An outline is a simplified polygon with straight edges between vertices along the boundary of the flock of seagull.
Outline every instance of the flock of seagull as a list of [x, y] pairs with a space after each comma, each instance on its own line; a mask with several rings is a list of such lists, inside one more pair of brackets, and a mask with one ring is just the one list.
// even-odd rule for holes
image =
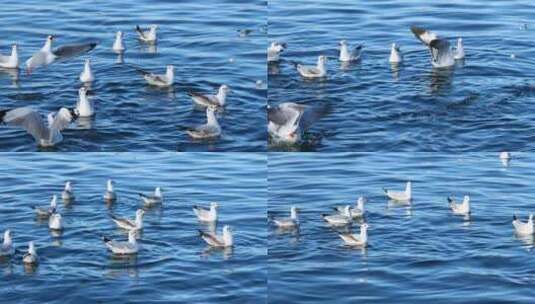
[[[330, 214], [321, 214], [321, 218], [329, 225], [333, 227], [346, 227], [352, 224], [356, 220], [361, 220], [360, 231], [358, 234], [350, 233], [339, 233], [339, 236], [345, 245], [364, 248], [368, 243], [368, 231], [369, 226], [365, 218], [365, 207], [366, 199], [363, 197], [359, 197], [354, 206], [347, 205], [334, 207], [334, 213]], [[272, 221], [275, 226], [283, 231], [290, 231], [300, 229], [300, 224], [298, 214], [299, 209], [295, 206], [291, 206], [290, 211], [290, 217], [286, 218], [273, 218]], [[404, 190], [402, 191], [383, 189], [385, 196], [393, 202], [410, 205], [413, 199], [412, 192], [412, 182], [408, 181]], [[453, 215], [470, 216], [471, 212], [470, 205], [470, 197], [465, 195], [462, 202], [457, 202], [453, 196], [447, 197], [448, 206]], [[530, 236], [534, 234], [533, 214], [530, 213], [527, 222], [521, 221], [515, 213], [513, 217], [512, 225], [516, 234], [522, 236]], [[503, 164], [508, 164], [512, 155], [508, 152], [501, 152], [499, 157]]]
[[[301, 141], [304, 133], [314, 121], [301, 121], [307, 112], [312, 112], [316, 110], [309, 106], [292, 102], [286, 102], [273, 106], [268, 105], [268, 132], [270, 137], [274, 142], [281, 143], [295, 144]], [[456, 60], [464, 60], [465, 54], [462, 37], [457, 39], [457, 43], [455, 49], [451, 46], [449, 41], [428, 30], [415, 26], [411, 26], [411, 32], [429, 49], [431, 56], [431, 63], [434, 68], [448, 68], [454, 65]], [[324, 79], [328, 73], [326, 64], [328, 60], [327, 55], [319, 55], [316, 65], [305, 65], [298, 63], [294, 63], [296, 69], [299, 75], [305, 79]], [[343, 63], [355, 62], [360, 60], [364, 46], [360, 44], [350, 47], [345, 39], [339, 42], [340, 46], [338, 60]], [[287, 48], [287, 44], [274, 41], [270, 45], [267, 51], [268, 63], [276, 63], [280, 61], [281, 53]], [[391, 47], [390, 55], [388, 60], [392, 65], [397, 65], [403, 63], [403, 55], [399, 46], [393, 43]], [[314, 116], [316, 120], [320, 118], [320, 115], [307, 115]]]
[[[86, 59], [83, 69], [78, 78], [83, 85], [79, 90], [79, 97], [74, 108], [62, 107], [56, 112], [49, 113], [45, 122], [40, 113], [29, 107], [24, 107], [0, 110], [0, 123], [24, 128], [34, 139], [40, 147], [48, 147], [55, 146], [63, 140], [61, 132], [73, 121], [81, 117], [89, 118], [95, 116], [95, 109], [93, 103], [87, 97], [87, 89], [96, 78], [93, 72], [90, 59]], [[215, 113], [225, 106], [226, 98], [230, 91], [229, 86], [222, 84], [216, 94], [205, 94], [189, 90], [188, 93], [197, 109], [206, 111], [206, 124], [186, 128], [185, 132], [193, 139], [215, 139], [221, 135], [221, 129]], [[41, 49], [35, 53], [25, 62], [26, 71], [29, 75], [37, 68], [49, 65], [56, 61], [63, 60], [89, 52], [97, 46], [95, 42], [79, 44], [64, 45], [52, 50], [52, 46], [55, 36], [49, 35]], [[172, 87], [174, 83], [174, 65], [167, 65], [165, 74], [157, 74], [135, 67], [149, 85], [162, 88]], [[151, 45], [156, 44], [158, 40], [157, 33], [158, 25], [150, 25], [148, 29], [143, 29], [136, 25], [136, 31], [140, 42]], [[0, 68], [9, 69], [19, 69], [19, 62], [18, 47], [15, 43], [9, 56], [0, 55]], [[123, 40], [123, 32], [117, 31], [111, 50], [121, 56], [126, 50]]]
[[[137, 209], [135, 215], [135, 219], [122, 218], [110, 213], [111, 220], [120, 228], [128, 232], [128, 238], [126, 241], [118, 240], [114, 240], [102, 235], [102, 240], [107, 248], [115, 255], [124, 256], [129, 256], [137, 254], [140, 249], [137, 239], [141, 230], [143, 230], [143, 225], [144, 209]], [[208, 224], [208, 231], [199, 230], [199, 236], [210, 246], [214, 248], [229, 248], [233, 246], [233, 236], [231, 227], [225, 224], [221, 234], [217, 234], [215, 230], [218, 219], [218, 203], [212, 202], [208, 208], [195, 205], [193, 207], [193, 211], [200, 223]], [[57, 195], [53, 194], [49, 207], [45, 207], [31, 206], [35, 213], [36, 217], [42, 220], [48, 220], [48, 226], [51, 232], [56, 234], [61, 232], [65, 229], [62, 216], [59, 212], [57, 206]], [[150, 208], [162, 204], [164, 200], [161, 187], [156, 187], [154, 193], [150, 194], [138, 193], [141, 199], [145, 208]], [[15, 253], [15, 247], [13, 243], [11, 230], [7, 229], [4, 233], [3, 243], [0, 247], [0, 258], [11, 258]], [[30, 241], [28, 245], [28, 251], [22, 257], [23, 264], [29, 266], [38, 266], [39, 259], [34, 242]], [[106, 189], [103, 196], [103, 200], [107, 203], [114, 203], [117, 199], [117, 195], [114, 189], [114, 182], [111, 180], [107, 180]], [[62, 200], [66, 203], [72, 203], [75, 199], [72, 183], [69, 180], [65, 185], [64, 189], [61, 194]]]

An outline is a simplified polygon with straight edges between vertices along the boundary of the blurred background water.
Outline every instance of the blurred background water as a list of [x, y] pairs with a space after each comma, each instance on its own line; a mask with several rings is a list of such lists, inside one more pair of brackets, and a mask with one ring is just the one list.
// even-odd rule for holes
[[[267, 300], [266, 279], [267, 255], [265, 222], [267, 198], [266, 173], [266, 156], [261, 154], [161, 153], [156, 154], [136, 153], [111, 153], [11, 154], [1, 153], [0, 158], [3, 165], [0, 171], [0, 230], [12, 229], [14, 246], [20, 251], [10, 260], [0, 262], [0, 298], [2, 303], [109, 303], [113, 302], [148, 303], [261, 303]], [[162, 206], [146, 210], [143, 231], [140, 239], [141, 249], [136, 258], [118, 258], [109, 253], [99, 236], [105, 235], [117, 240], [127, 240], [126, 232], [117, 228], [110, 218], [109, 213], [124, 217], [133, 218], [137, 208], [143, 207], [137, 192], [151, 193], [157, 185], [163, 188], [164, 201]], [[219, 216], [218, 233], [226, 223], [234, 229], [235, 245], [233, 250], [210, 250], [198, 234], [198, 229], [208, 229], [198, 223], [192, 211], [192, 205], [208, 205], [212, 200], [219, 203]], [[65, 231], [58, 237], [51, 234], [46, 222], [37, 221], [31, 205], [47, 206], [53, 193], [60, 195], [66, 180], [72, 180], [76, 199], [68, 205], [58, 202], [59, 212], [64, 216]], [[22, 257], [30, 240], [35, 241], [41, 264], [32, 272], [22, 266]], [[114, 205], [104, 204], [102, 197], [108, 177], [114, 179], [118, 200]]]
[[[300, 214], [301, 227], [299, 231], [282, 232], [270, 224], [269, 233], [268, 291], [270, 303], [430, 303], [531, 303], [535, 294], [535, 270], [533, 238], [520, 238], [515, 235], [511, 224], [513, 212], [517, 212], [524, 222], [534, 209], [535, 188], [532, 181], [535, 154], [517, 154], [506, 168], [495, 153], [449, 154], [428, 153], [310, 154], [270, 153], [268, 178], [269, 190], [268, 217], [288, 217], [290, 206], [295, 205], [302, 210]], [[369, 225], [369, 247], [365, 250], [349, 248], [343, 245], [335, 230], [327, 226], [320, 217], [320, 213], [330, 213], [335, 205], [354, 204], [358, 196], [368, 197], [366, 221]], [[406, 180], [413, 180], [413, 201], [411, 207], [388, 202], [381, 187], [397, 190], [404, 189]], [[468, 218], [452, 215], [448, 208], [446, 197], [452, 194], [460, 200], [464, 194], [471, 195], [472, 216]], [[360, 225], [356, 224], [346, 230], [358, 233]]]
[[[44, 114], [64, 106], [74, 107], [78, 97], [79, 77], [85, 58], [91, 58], [96, 81], [91, 88], [90, 95], [96, 106], [96, 117], [89, 121], [79, 121], [64, 132], [64, 141], [53, 150], [62, 151], [266, 151], [266, 130], [257, 126], [265, 124], [266, 82], [266, 2], [237, 0], [181, 1], [158, 0], [154, 1], [117, 1], [95, 0], [63, 1], [19, 1], [7, 0], [2, 2], [0, 13], [0, 27], [3, 33], [0, 42], [0, 54], [9, 53], [13, 43], [17, 42], [22, 63], [43, 46], [47, 34], [57, 35], [55, 46], [96, 40], [100, 44], [91, 53], [37, 70], [29, 76], [22, 70], [20, 74], [5, 70], [0, 71], [0, 109], [25, 106], [30, 106]], [[225, 111], [217, 114], [224, 133], [221, 138], [213, 141], [192, 141], [180, 128], [206, 123], [205, 112], [194, 110], [190, 99], [185, 90], [189, 88], [206, 93], [214, 93], [221, 83], [232, 87]], [[21, 129], [2, 126], [0, 130], [0, 151], [33, 151], [38, 150], [32, 138]], [[172, 89], [158, 89], [148, 86], [134, 66], [163, 74], [168, 63], [175, 66], [175, 84]], [[159, 24], [157, 48], [139, 44], [134, 28], [139, 25]], [[117, 31], [123, 31], [127, 49], [121, 63], [117, 54], [110, 51]], [[253, 29], [249, 36], [239, 37], [239, 29]]]
[[[311, 128], [307, 141], [301, 146], [271, 146], [270, 150], [345, 151], [488, 151], [533, 149], [534, 114], [531, 107], [535, 99], [533, 78], [535, 69], [535, 43], [533, 39], [535, 28], [535, 5], [533, 1], [520, 0], [506, 1], [424, 1], [398, 0], [363, 1], [269, 0], [269, 41], [285, 41], [288, 45], [280, 63], [269, 66], [269, 104], [291, 101], [314, 105], [323, 102], [331, 105], [331, 112]], [[457, 63], [453, 69], [443, 71], [431, 69], [429, 50], [409, 32], [411, 24], [425, 27], [454, 43], [457, 37], [462, 37], [465, 45], [466, 61]], [[320, 53], [332, 57], [327, 64], [328, 78], [322, 81], [305, 81], [297, 73], [291, 62], [315, 64]], [[361, 62], [342, 66], [338, 60], [338, 42], [345, 38], [350, 45], [365, 44]], [[390, 47], [394, 41], [399, 45], [405, 57], [402, 65], [392, 67], [388, 62]]]

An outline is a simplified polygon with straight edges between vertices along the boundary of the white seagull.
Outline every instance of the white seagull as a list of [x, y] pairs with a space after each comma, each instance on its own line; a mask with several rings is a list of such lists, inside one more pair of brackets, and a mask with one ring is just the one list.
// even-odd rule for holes
[[117, 53], [123, 53], [126, 49], [123, 43], [123, 35], [122, 31], [117, 31], [116, 34], [114, 44], [113, 42], [112, 50]]
[[465, 53], [462, 38], [458, 38], [456, 48], [454, 52], [454, 58], [457, 60], [461, 60], [465, 58]]
[[87, 94], [87, 88], [82, 86], [78, 91], [79, 97], [74, 110], [78, 117], [90, 117], [94, 115], [95, 113], [93, 102], [88, 99]]
[[122, 255], [127, 255], [136, 254], [139, 250], [139, 246], [136, 239], [136, 230], [130, 230], [128, 234], [128, 241], [118, 241], [112, 240], [104, 236], [102, 238], [106, 246], [113, 254]]
[[458, 204], [457, 204], [452, 196], [448, 197], [449, 206], [453, 213], [457, 215], [466, 215], [470, 214], [470, 197], [467, 195], [465, 195], [462, 203]]
[[533, 218], [533, 213], [532, 215], [530, 212], [528, 221], [525, 223], [523, 222], [519, 219], [518, 218], [516, 214], [513, 215], [513, 219], [512, 224], [514, 228], [516, 233], [520, 235], [531, 235], [534, 233]]
[[136, 29], [137, 34], [138, 32], [139, 39], [143, 42], [150, 44], [155, 44], [157, 41], [157, 36], [156, 31], [159, 27], [156, 25], [150, 25], [148, 29], [146, 30], [142, 30], [137, 24]]
[[126, 219], [124, 218], [120, 218], [112, 214], [110, 214], [111, 217], [118, 227], [121, 228], [128, 230], [139, 230], [143, 229], [143, 222], [144, 210], [140, 209], [139, 208], [136, 212], [135, 220]]
[[267, 61], [270, 62], [275, 62], [279, 61], [280, 57], [280, 53], [284, 51], [287, 46], [285, 43], [274, 42], [273, 41], [267, 49]]
[[187, 129], [186, 132], [191, 138], [196, 139], [211, 139], [219, 137], [221, 134], [221, 128], [218, 122], [216, 117], [215, 112], [217, 108], [213, 106], [209, 106], [206, 110], [206, 114], [207, 122], [206, 124], [200, 125]]
[[104, 200], [109, 201], [115, 201], [116, 199], [116, 192], [115, 194], [113, 183], [114, 183], [110, 178], [107, 182], [107, 188], [105, 193], [103, 197], [104, 197]]
[[22, 259], [24, 264], [34, 264], [32, 265], [38, 264], [39, 259], [37, 254], [36, 251], [35, 246], [33, 241], [30, 241], [29, 244], [27, 253], [23, 255], [23, 259]]
[[213, 95], [205, 95], [189, 90], [188, 93], [191, 97], [194, 103], [200, 106], [205, 108], [210, 106], [221, 107], [225, 106], [226, 99], [227, 95], [230, 91], [230, 88], [224, 84], [219, 87], [217, 94]]
[[95, 79], [93, 72], [92, 73], [91, 63], [90, 59], [86, 59], [84, 64], [84, 68], [82, 72], [81, 71], [80, 76], [79, 78], [82, 83], [86, 83], [93, 82]]
[[159, 87], [168, 87], [173, 85], [174, 83], [174, 66], [169, 64], [166, 68], [166, 73], [164, 74], [156, 74], [146, 71], [142, 70], [138, 70], [143, 74], [144, 79], [146, 80], [149, 85], [151, 85]]
[[48, 218], [53, 214], [56, 212], [57, 206], [57, 196], [53, 195], [51, 200], [50, 203], [50, 207], [48, 208], [42, 208], [35, 206], [30, 206], [35, 212], [38, 217], [43, 218]]
[[395, 44], [397, 43], [392, 43], [390, 56], [389, 58], [389, 62], [392, 63], [400, 63], [404, 60], [403, 59], [400, 48]]
[[300, 210], [294, 206], [293, 205], [290, 209], [290, 217], [288, 218], [273, 219], [274, 224], [278, 227], [284, 229], [293, 228], [297, 228], [299, 225], [298, 211]]
[[383, 189], [387, 197], [395, 201], [406, 202], [411, 201], [412, 199], [412, 184], [409, 180], [406, 185], [405, 191], [398, 191], [388, 190], [384, 188]]
[[199, 229], [199, 233], [202, 239], [209, 245], [213, 247], [222, 248], [232, 247], [233, 245], [233, 237], [231, 228], [227, 225], [226, 224], [223, 228], [222, 235], [218, 235], [214, 233], [210, 232], [205, 232]]
[[201, 207], [195, 205], [193, 206], [193, 210], [199, 221], [204, 222], [213, 222], [217, 221], [218, 216], [217, 211], [218, 205], [216, 202], [212, 202], [209, 209], [205, 209]]
[[431, 62], [434, 67], [439, 68], [451, 66], [455, 64], [453, 51], [447, 39], [441, 38], [434, 33], [419, 27], [413, 26], [412, 25], [411, 30], [416, 37], [429, 48], [432, 58]]
[[350, 207], [348, 204], [346, 207], [345, 205], [343, 212], [341, 213], [332, 215], [324, 214], [321, 215], [323, 219], [324, 220], [329, 224], [335, 226], [342, 226], [350, 224], [352, 220], [350, 213]]
[[[352, 218], [356, 218], [363, 217], [365, 212], [365, 209], [364, 204], [367, 200], [363, 197], [359, 197], [354, 208], [351, 208], [349, 212]], [[344, 214], [345, 210], [345, 206], [338, 206], [333, 208], [338, 212], [342, 214]]]
[[327, 72], [326, 67], [327, 57], [321, 54], [318, 58], [317, 65], [315, 66], [307, 66], [300, 64], [296, 64], [296, 67], [298, 72], [302, 77], [307, 78], [321, 78], [326, 76]]
[[267, 105], [268, 123], [268, 132], [270, 137], [276, 142], [294, 144], [301, 141], [304, 133], [311, 127], [311, 125], [323, 117], [328, 111], [328, 104], [306, 105], [289, 102], [285, 102], [275, 106]]
[[57, 213], [52, 213], [49, 218], [49, 229], [54, 230], [62, 230], [63, 228], [63, 220], [61, 214]]
[[22, 107], [18, 108], [5, 110], [0, 111], [0, 120], [9, 125], [22, 127], [31, 135], [32, 135], [37, 144], [42, 147], [50, 147], [55, 145], [62, 141], [63, 137], [61, 131], [68, 127], [71, 121], [77, 118], [77, 116], [74, 111], [63, 107], [56, 113], [49, 113], [47, 117], [48, 126], [44, 121], [39, 113], [28, 107]]
[[4, 257], [13, 255], [14, 253], [14, 248], [12, 242], [12, 235], [10, 230], [9, 229], [4, 232], [4, 237], [2, 245], [0, 247], [0, 257]]
[[70, 201], [74, 200], [75, 197], [73, 192], [72, 185], [71, 181], [67, 181], [65, 184], [64, 190], [62, 192], [62, 197], [63, 201]]
[[360, 227], [360, 233], [358, 234], [339, 234], [340, 238], [343, 240], [346, 245], [351, 246], [367, 247], [368, 236], [367, 231], [368, 227], [369, 227], [367, 223], [363, 223]]
[[0, 55], [0, 68], [13, 69], [17, 69], [19, 65], [18, 48], [16, 44], [13, 44], [12, 47], [11, 55], [10, 56]]
[[343, 62], [348, 62], [355, 61], [359, 60], [362, 52], [363, 46], [362, 44], [359, 44], [354, 47], [351, 51], [350, 53], [349, 48], [349, 47], [346, 40], [342, 40], [338, 43], [340, 44], [340, 49], [339, 60]]
[[139, 195], [143, 201], [145, 205], [149, 205], [147, 206], [159, 204], [163, 202], [163, 198], [162, 191], [160, 187], [156, 187], [153, 195], [146, 195], [142, 193], [139, 193]]

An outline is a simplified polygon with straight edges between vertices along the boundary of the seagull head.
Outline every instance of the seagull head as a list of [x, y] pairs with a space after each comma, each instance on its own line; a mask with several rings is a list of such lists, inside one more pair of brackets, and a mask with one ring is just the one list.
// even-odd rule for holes
[[218, 203], [216, 202], [211, 202], [210, 206], [212, 207], [210, 208], [218, 208]]
[[368, 222], [367, 224], [366, 222], [361, 225], [361, 229], [365, 229], [369, 228]]
[[166, 71], [169, 72], [170, 72], [174, 71], [174, 66], [172, 65], [167, 65], [166, 67]]
[[142, 218], [144, 215], [145, 211], [142, 209], [138, 209], [136, 212], [136, 218]]
[[154, 31], [159, 28], [158, 25], [154, 24], [152, 24], [149, 26], [150, 30]]
[[54, 35], [48, 35], [47, 37], [47, 41], [52, 41], [57, 37]]
[[326, 63], [327, 61], [327, 56], [323, 55], [321, 55], [318, 57], [318, 61], [322, 63]]
[[4, 243], [6, 240], [10, 240], [12, 235], [11, 230], [7, 229], [4, 234]]
[[116, 33], [116, 37], [123, 37], [123, 32], [121, 31], [117, 31]]
[[230, 92], [230, 90], [229, 86], [228, 86], [224, 84], [222, 85], [221, 85], [219, 89], [221, 92], [225, 93], [225, 94]]
[[344, 46], [347, 45], [347, 41], [344, 39], [345, 40], [341, 40], [339, 43], [340, 46]]

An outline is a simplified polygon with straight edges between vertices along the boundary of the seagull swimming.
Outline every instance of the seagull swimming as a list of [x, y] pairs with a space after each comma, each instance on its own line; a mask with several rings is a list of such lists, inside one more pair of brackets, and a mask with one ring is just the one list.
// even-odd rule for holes
[[268, 48], [267, 49], [267, 61], [270, 62], [276, 62], [280, 60], [280, 54], [285, 50], [287, 46], [286, 43], [272, 42]]
[[10, 56], [0, 55], [0, 68], [13, 69], [17, 69], [19, 65], [18, 48], [17, 44], [13, 44], [12, 47], [11, 55]]
[[79, 78], [82, 83], [86, 83], [93, 82], [95, 78], [91, 68], [91, 63], [90, 59], [86, 59], [85, 62], [83, 71], [81, 73]]
[[63, 220], [61, 214], [60, 214], [56, 212], [54, 213], [52, 213], [49, 218], [49, 229], [54, 230], [62, 230], [63, 228]]
[[344, 241], [345, 244], [349, 246], [353, 246], [366, 247], [367, 245], [368, 236], [367, 231], [368, 227], [369, 227], [367, 223], [363, 223], [360, 227], [360, 233], [358, 234], [339, 234], [340, 238]]
[[145, 211], [142, 209], [138, 209], [136, 212], [135, 220], [126, 219], [124, 218], [120, 218], [112, 214], [110, 214], [111, 217], [118, 227], [121, 228], [128, 230], [139, 230], [143, 229], [143, 218]]
[[453, 213], [453, 214], [460, 215], [466, 215], [470, 214], [470, 197], [467, 195], [465, 195], [462, 203], [458, 204], [455, 201], [453, 197], [448, 197], [449, 206]]
[[327, 105], [325, 104], [311, 106], [290, 102], [287, 102], [274, 106], [267, 105], [268, 119], [268, 132], [270, 136], [275, 142], [279, 142], [293, 144], [297, 143], [301, 141], [304, 133], [309, 129], [311, 125], [323, 117], [327, 113], [328, 109]]
[[117, 53], [123, 53], [126, 49], [123, 43], [123, 35], [122, 31], [117, 31], [116, 34], [114, 44], [113, 42], [112, 50]]
[[53, 214], [56, 212], [57, 206], [57, 196], [53, 195], [51, 200], [50, 203], [50, 207], [48, 208], [42, 208], [35, 206], [30, 206], [35, 212], [38, 217], [43, 218], [48, 218]]
[[451, 66], [455, 64], [453, 51], [447, 39], [441, 38], [434, 33], [419, 27], [413, 26], [412, 25], [411, 30], [416, 37], [429, 48], [432, 58], [431, 62], [434, 67], [439, 68]]
[[65, 201], [70, 201], [74, 200], [75, 197], [73, 191], [71, 181], [67, 181], [65, 184], [64, 190], [62, 192], [62, 200]]
[[401, 63], [403, 60], [400, 48], [395, 44], [397, 43], [392, 43], [390, 56], [389, 58], [389, 62], [392, 63]]
[[23, 259], [22, 259], [24, 264], [38, 264], [39, 259], [37, 254], [36, 251], [35, 246], [33, 241], [30, 241], [28, 247], [28, 251], [27, 253], [23, 255]]
[[363, 46], [362, 44], [359, 44], [354, 47], [350, 53], [349, 48], [349, 47], [346, 40], [342, 40], [338, 43], [340, 44], [340, 49], [339, 60], [343, 62], [346, 62], [355, 61], [359, 60], [362, 52]]
[[87, 88], [83, 86], [78, 90], [79, 98], [75, 106], [75, 110], [74, 111], [77, 115], [79, 117], [90, 117], [94, 115], [95, 114], [93, 102], [88, 99], [87, 96]]
[[128, 234], [128, 241], [118, 241], [112, 240], [104, 236], [102, 238], [106, 246], [113, 254], [122, 255], [127, 255], [136, 254], [139, 250], [139, 246], [136, 239], [136, 230], [130, 230]]
[[210, 106], [221, 107], [225, 105], [227, 95], [230, 91], [230, 88], [224, 84], [219, 87], [217, 94], [213, 95], [205, 95], [189, 90], [188, 93], [191, 97], [194, 103], [200, 106], [205, 108]]
[[327, 72], [326, 67], [327, 57], [321, 54], [318, 58], [317, 65], [315, 66], [307, 66], [300, 64], [296, 64], [296, 67], [298, 72], [302, 77], [307, 78], [321, 78], [326, 76]]
[[217, 211], [218, 205], [216, 202], [212, 202], [209, 209], [205, 209], [201, 207], [197, 206], [193, 206], [193, 210], [199, 221], [204, 222], [213, 222], [217, 221], [218, 216]]
[[456, 48], [454, 51], [454, 59], [459, 60], [461, 60], [465, 58], [465, 54], [462, 38], [458, 38]]
[[0, 247], [0, 257], [4, 257], [13, 255], [15, 251], [12, 243], [12, 239], [11, 230], [7, 229], [4, 233], [4, 237], [2, 245]]
[[163, 202], [163, 197], [162, 192], [160, 187], [156, 187], [153, 195], [146, 195], [142, 193], [139, 193], [139, 195], [143, 201], [145, 205], [149, 205], [147, 206], [159, 204]]
[[138, 32], [139, 39], [143, 42], [150, 44], [155, 44], [157, 41], [157, 36], [156, 31], [159, 27], [156, 25], [150, 25], [148, 29], [146, 30], [142, 30], [137, 24], [136, 29], [137, 34]]
[[137, 70], [142, 73], [144, 78], [150, 86], [151, 85], [161, 87], [168, 87], [173, 85], [174, 83], [174, 66], [169, 64], [166, 68], [166, 73], [164, 74], [155, 74], [147, 71], [141, 70]]
[[103, 197], [105, 198], [103, 199], [110, 202], [116, 200], [116, 194], [114, 190], [113, 183], [114, 183], [110, 178], [107, 182], [107, 188], [105, 193]]
[[[363, 217], [365, 212], [364, 204], [367, 200], [363, 197], [359, 197], [354, 208], [349, 209], [349, 213], [352, 218], [356, 218]], [[345, 206], [338, 206], [333, 208], [339, 213], [344, 214], [345, 212]]]
[[525, 223], [518, 219], [516, 214], [513, 215], [513, 219], [512, 224], [514, 228], [516, 233], [520, 235], [531, 235], [534, 233], [533, 218], [533, 213], [532, 215], [530, 212], [528, 221]]
[[209, 245], [213, 247], [222, 248], [232, 247], [233, 245], [233, 237], [231, 228], [227, 225], [225, 225], [222, 231], [222, 235], [218, 235], [214, 233], [210, 232], [205, 232], [199, 229], [199, 233], [202, 239]]
[[412, 199], [412, 184], [409, 180], [406, 185], [405, 191], [395, 191], [391, 190], [383, 189], [387, 197], [395, 201], [399, 201], [402, 202], [407, 201], [411, 201]]
[[299, 225], [298, 210], [299, 209], [294, 206], [293, 205], [290, 209], [290, 217], [288, 218], [273, 219], [274, 224], [279, 228], [285, 229], [292, 228], [297, 228]]
[[187, 129], [186, 132], [191, 138], [196, 139], [211, 139], [219, 137], [221, 134], [221, 128], [217, 120], [215, 113], [216, 107], [212, 106], [208, 106], [206, 110], [207, 124], [200, 125]]
[[350, 206], [348, 205], [349, 206], [345, 206], [342, 213], [333, 215], [323, 214], [321, 215], [324, 220], [329, 224], [335, 226], [342, 226], [350, 224], [352, 220], [350, 212]]

